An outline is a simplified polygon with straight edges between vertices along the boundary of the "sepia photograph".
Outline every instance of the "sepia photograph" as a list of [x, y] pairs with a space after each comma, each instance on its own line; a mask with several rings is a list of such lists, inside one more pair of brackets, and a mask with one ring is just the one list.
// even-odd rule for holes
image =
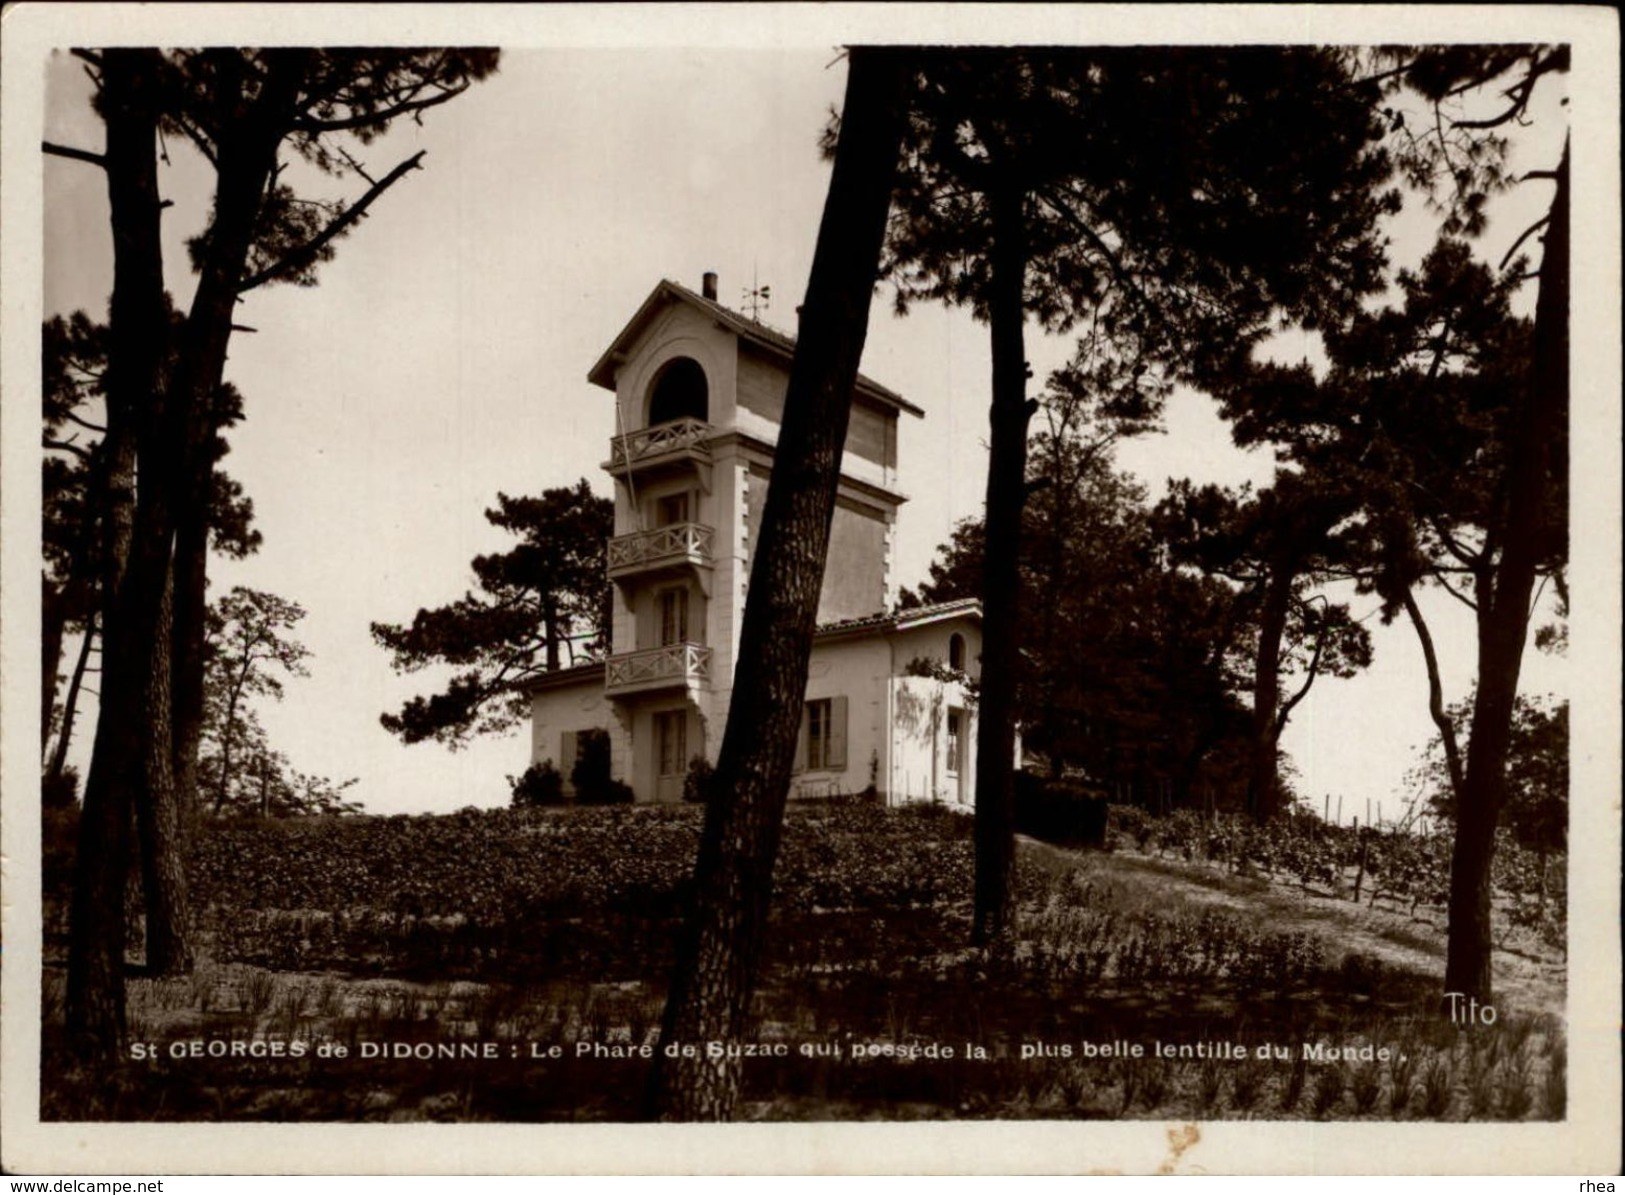
[[15, 5], [4, 14], [3, 696], [5, 1169], [9, 1172], [1616, 1174], [1620, 1117], [1620, 302], [1617, 15], [1610, 9], [831, 5], [169, 6]]

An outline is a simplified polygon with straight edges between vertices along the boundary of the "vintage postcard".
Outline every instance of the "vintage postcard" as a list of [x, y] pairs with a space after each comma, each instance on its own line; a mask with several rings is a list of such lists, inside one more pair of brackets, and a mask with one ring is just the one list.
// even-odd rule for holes
[[4, 12], [3, 574], [4, 1166], [11, 1173], [1616, 1173], [1620, 1119], [1620, 306], [1618, 14], [1590, 7], [901, 5], [194, 6], [37, 4]]

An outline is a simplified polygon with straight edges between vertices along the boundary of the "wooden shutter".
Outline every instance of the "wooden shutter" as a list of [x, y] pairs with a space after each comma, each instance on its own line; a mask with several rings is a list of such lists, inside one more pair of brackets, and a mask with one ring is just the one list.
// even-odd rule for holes
[[561, 740], [559, 772], [565, 780], [569, 781], [573, 768], [578, 756], [578, 731], [567, 731], [562, 733]]
[[826, 730], [826, 746], [827, 767], [832, 770], [844, 770], [846, 765], [847, 721], [848, 699], [843, 696], [830, 699], [830, 711], [829, 724]]

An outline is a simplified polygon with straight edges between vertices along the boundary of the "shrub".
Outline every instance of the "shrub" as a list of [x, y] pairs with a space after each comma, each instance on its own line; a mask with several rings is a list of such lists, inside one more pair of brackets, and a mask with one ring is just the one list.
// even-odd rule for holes
[[709, 788], [714, 772], [713, 766], [702, 756], [695, 756], [690, 760], [684, 780], [682, 796], [685, 802], [696, 804], [704, 804], [708, 798]]
[[1116, 833], [1129, 837], [1140, 851], [1147, 852], [1155, 830], [1152, 816], [1145, 810], [1136, 806], [1112, 805], [1109, 808], [1109, 824]]
[[1045, 781], [1039, 776], [1024, 769], [1017, 769], [1013, 775], [1012, 783], [1017, 822], [1020, 827], [1024, 813], [1042, 802], [1042, 795]]
[[1102, 848], [1106, 847], [1107, 803], [1101, 795], [1085, 786], [1070, 781], [1043, 781], [1027, 772], [1019, 771], [1015, 774], [1015, 827], [1022, 832], [1055, 843]]
[[550, 759], [533, 765], [517, 778], [509, 777], [512, 791], [512, 805], [517, 808], [531, 808], [563, 804], [563, 779]]
[[608, 778], [588, 788], [577, 787], [576, 799], [580, 805], [617, 805], [634, 803], [634, 792], [630, 786], [618, 780]]

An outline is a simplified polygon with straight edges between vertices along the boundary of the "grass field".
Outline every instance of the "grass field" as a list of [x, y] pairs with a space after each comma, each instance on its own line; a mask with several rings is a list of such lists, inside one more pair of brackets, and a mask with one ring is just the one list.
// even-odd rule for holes
[[[1444, 942], [1438, 910], [1389, 907], [1136, 848], [1133, 836], [1115, 835], [1116, 852], [1075, 852], [1024, 840], [1019, 856], [1020, 934], [995, 950], [969, 947], [970, 819], [933, 807], [890, 811], [840, 800], [792, 809], [779, 861], [774, 918], [745, 1061], [746, 1115], [752, 1119], [1081, 1118], [1561, 1119], [1566, 1085], [1562, 955], [1532, 936], [1498, 952], [1496, 1023], [1458, 1026], [1437, 1011]], [[639, 1114], [700, 822], [694, 808], [615, 808], [224, 823], [208, 826], [193, 864], [203, 960], [191, 977], [131, 981], [131, 1058], [117, 1076], [75, 1074], [60, 1062], [66, 860], [48, 858], [43, 1109], [46, 1118], [136, 1120], [635, 1120]]]

